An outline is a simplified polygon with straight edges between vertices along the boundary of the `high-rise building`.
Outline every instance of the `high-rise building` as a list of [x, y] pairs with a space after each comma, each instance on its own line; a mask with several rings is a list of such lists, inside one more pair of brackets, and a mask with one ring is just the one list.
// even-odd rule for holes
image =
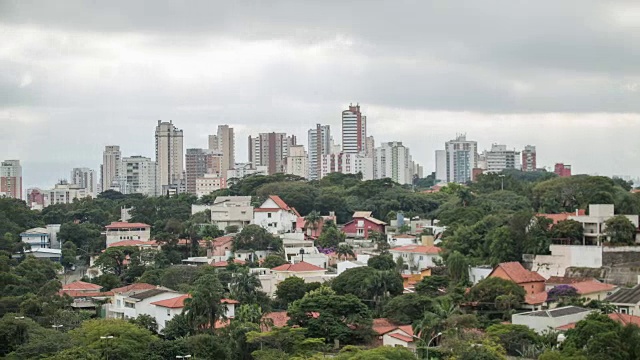
[[116, 145], [110, 145], [105, 147], [103, 154], [103, 161], [101, 167], [101, 191], [105, 191], [114, 188], [114, 181], [117, 181], [119, 178], [119, 167], [121, 159], [121, 154], [120, 147]]
[[286, 169], [286, 159], [289, 147], [296, 144], [296, 136], [288, 136], [284, 133], [273, 133], [262, 133], [255, 137], [248, 136], [249, 154], [249, 161], [254, 169], [260, 166], [267, 166], [269, 176], [276, 173], [284, 173]]
[[47, 205], [64, 204], [72, 203], [74, 199], [82, 199], [87, 197], [91, 197], [86, 188], [81, 187], [78, 185], [73, 184], [69, 184], [66, 180], [62, 180], [54, 186], [54, 188], [47, 191]]
[[486, 162], [486, 167], [484, 173], [495, 173], [500, 172], [506, 169], [520, 169], [520, 152], [513, 150], [508, 150], [506, 145], [492, 144], [491, 151], [485, 151], [483, 155]]
[[375, 141], [373, 136], [367, 136], [366, 138], [365, 151], [365, 156], [373, 158], [374, 156], [375, 158]]
[[193, 148], [186, 150], [185, 161], [186, 170], [185, 173], [187, 192], [195, 195], [197, 191], [196, 186], [197, 179], [202, 177], [206, 174], [213, 175], [224, 178], [223, 173], [226, 175], [226, 171], [224, 171], [224, 154], [218, 150]]
[[527, 145], [522, 152], [522, 171], [531, 172], [537, 170], [536, 155], [536, 147], [531, 145]]
[[309, 180], [316, 180], [320, 178], [320, 170], [321, 156], [331, 153], [331, 144], [330, 125], [325, 125], [317, 124], [316, 127], [308, 131], [308, 164], [309, 168], [308, 173]]
[[571, 165], [569, 165], [562, 163], [556, 163], [554, 169], [554, 173], [556, 174], [560, 177], [570, 177], [572, 174], [572, 170]]
[[37, 188], [28, 188], [26, 196], [26, 201], [32, 210], [42, 210], [45, 205], [45, 193], [41, 189]]
[[372, 180], [374, 177], [374, 169], [373, 158], [367, 157], [362, 154], [340, 152], [323, 155], [321, 158], [321, 179], [331, 173], [356, 174], [360, 173], [362, 176], [362, 180]]
[[84, 167], [86, 168], [72, 168], [70, 180], [71, 184], [79, 186], [86, 189], [88, 194], [94, 198], [98, 193], [97, 188], [97, 177], [95, 171], [91, 169]]
[[303, 145], [293, 145], [289, 147], [289, 154], [286, 159], [286, 173], [289, 174], [299, 176], [305, 178], [310, 178], [309, 170], [307, 153], [305, 150]]
[[0, 163], [0, 196], [4, 196], [17, 199], [23, 199], [22, 190], [22, 185], [23, 181], [22, 176], [22, 168], [19, 160], [5, 160]]
[[447, 158], [445, 150], [435, 150], [435, 175], [436, 181], [441, 182], [447, 182]]
[[354, 106], [350, 104], [349, 109], [342, 112], [342, 148], [344, 153], [358, 153], [366, 151], [366, 141], [367, 137], [366, 124], [366, 116], [362, 115], [359, 104]]
[[158, 169], [158, 187], [164, 192], [169, 185], [173, 185], [180, 184], [183, 175], [184, 165], [183, 131], [175, 127], [171, 121], [165, 122], [159, 120], [155, 132], [155, 146], [156, 162]]
[[209, 135], [209, 150], [215, 150], [221, 152], [222, 156], [221, 172], [220, 176], [226, 178], [227, 178], [227, 170], [234, 168], [235, 164], [235, 140], [234, 129], [226, 125], [219, 125], [217, 131], [217, 135]]
[[455, 139], [445, 143], [446, 159], [446, 164], [447, 182], [464, 183], [473, 180], [473, 169], [477, 167], [478, 154], [477, 153], [477, 141], [468, 141], [465, 134], [459, 134]]
[[157, 164], [148, 157], [140, 156], [133, 156], [129, 157], [124, 157], [121, 162], [120, 169], [121, 176], [119, 182], [122, 193], [129, 194], [137, 193], [149, 196], [157, 196], [160, 192], [157, 182], [157, 177], [158, 171]]
[[394, 181], [400, 184], [409, 184], [413, 183], [414, 171], [410, 154], [409, 149], [402, 144], [402, 142], [395, 141], [382, 143], [376, 149], [375, 153], [374, 172], [374, 179], [390, 178]]

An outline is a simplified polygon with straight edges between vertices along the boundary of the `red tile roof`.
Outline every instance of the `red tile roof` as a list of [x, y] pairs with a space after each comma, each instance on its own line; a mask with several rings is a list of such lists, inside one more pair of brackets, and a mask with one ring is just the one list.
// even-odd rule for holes
[[154, 305], [167, 308], [183, 308], [184, 306], [184, 300], [190, 297], [189, 293], [181, 296], [164, 300], [153, 302], [150, 304]]
[[325, 269], [309, 263], [303, 261], [293, 264], [285, 264], [272, 268], [272, 270], [277, 271], [289, 271], [294, 272], [317, 271], [325, 270]]
[[150, 228], [151, 226], [147, 224], [141, 223], [118, 222], [112, 222], [111, 224], [106, 226], [105, 228], [108, 229], [120, 229], [139, 228]]
[[112, 289], [111, 291], [115, 293], [120, 293], [137, 290], [149, 290], [154, 289], [158, 286], [146, 283], [136, 283], [122, 287]]
[[[562, 212], [564, 213], [553, 214], [549, 214], [539, 213], [535, 215], [538, 217], [544, 217], [549, 219], [552, 220], [554, 225], [561, 221], [565, 221], [566, 220], [571, 216], [576, 216], [576, 212]], [[579, 209], [577, 215], [582, 216], [586, 215], [586, 210], [584, 209]]]
[[105, 292], [92, 292], [73, 290], [62, 290], [57, 294], [61, 295], [65, 295], [65, 294], [73, 298], [90, 297], [101, 297], [112, 296], [115, 294], [111, 291]]
[[583, 295], [601, 292], [610, 291], [616, 288], [616, 286], [609, 284], [603, 283], [596, 281], [584, 281], [580, 282], [571, 284], [569, 285], [577, 290], [578, 294]]
[[287, 313], [287, 311], [279, 311], [277, 312], [270, 312], [263, 315], [263, 319], [267, 319], [271, 321], [272, 326], [265, 324], [261, 325], [262, 331], [270, 331], [272, 327], [282, 327], [286, 326], [290, 318]]
[[518, 262], [505, 262], [498, 265], [492, 272], [489, 276], [491, 276], [498, 268], [502, 268], [505, 273], [515, 282], [519, 284], [533, 282], [544, 282], [546, 279], [536, 272], [533, 272], [526, 269]]
[[375, 318], [377, 319], [373, 319], [372, 329], [379, 335], [383, 335], [389, 332], [398, 328], [398, 326], [392, 323], [389, 319], [385, 318]]
[[283, 210], [279, 208], [256, 208], [255, 207], [254, 212], [277, 212]]
[[284, 210], [290, 210], [290, 207], [277, 195], [270, 195], [269, 198], [275, 202], [278, 207]]
[[529, 294], [525, 296], [525, 303], [531, 305], [538, 305], [542, 304], [546, 302], [548, 297], [548, 293], [546, 292], [542, 292], [534, 294]]
[[81, 281], [76, 281], [62, 286], [62, 290], [88, 291], [91, 290], [96, 291], [100, 291], [102, 288], [102, 286], [94, 284]]
[[393, 333], [395, 334], [390, 334], [389, 336], [394, 338], [405, 342], [410, 343], [414, 341], [414, 338], [412, 337], [403, 335], [398, 333]]
[[158, 245], [156, 241], [152, 240], [148, 241], [136, 240], [122, 240], [124, 241], [120, 241], [109, 244], [107, 247], [126, 246], [149, 246], [153, 247]]
[[223, 236], [215, 238], [212, 242], [212, 246], [215, 247], [219, 247], [229, 243], [233, 241], [234, 237], [232, 236], [226, 235], [228, 236]]
[[[211, 266], [218, 267], [225, 267], [229, 265], [228, 261], [224, 260], [226, 261], [219, 261], [211, 264]], [[243, 260], [237, 259], [235, 259], [232, 261], [236, 264], [240, 265], [244, 265], [247, 263]]]
[[439, 254], [442, 250], [441, 248], [436, 246], [416, 245], [406, 245], [404, 246], [398, 247], [390, 249], [392, 251], [404, 252], [424, 254]]
[[[611, 313], [606, 315], [611, 319], [622, 324], [623, 326], [629, 324], [634, 324], [640, 327], [640, 316], [636, 316], [632, 315], [617, 313]], [[556, 330], [567, 330], [575, 328], [576, 323], [571, 323], [556, 328]]]

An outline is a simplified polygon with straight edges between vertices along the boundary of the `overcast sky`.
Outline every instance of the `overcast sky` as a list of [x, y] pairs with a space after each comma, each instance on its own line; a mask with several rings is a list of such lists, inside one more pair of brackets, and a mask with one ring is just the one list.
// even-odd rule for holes
[[351, 103], [359, 102], [369, 121], [368, 132], [379, 141], [403, 141], [428, 173], [434, 170], [434, 151], [463, 131], [483, 149], [497, 142], [519, 150], [529, 143], [538, 147], [538, 165], [552, 167], [555, 162], [572, 163], [574, 172], [639, 176], [640, 155], [640, 3], [632, 1], [389, 1], [363, 0], [167, 1], [50, 1], [0, 0], [0, 159], [22, 159], [25, 186], [51, 187], [57, 179], [68, 177], [72, 167], [86, 166], [98, 170], [104, 145], [120, 144], [124, 155], [154, 156], [154, 128], [158, 119], [171, 120], [185, 132], [185, 147], [207, 147], [206, 137], [221, 123], [236, 128], [236, 161], [247, 161], [247, 135], [265, 131], [282, 131], [295, 134], [306, 147], [306, 131], [316, 123], [331, 124], [334, 137], [340, 138], [340, 113]]

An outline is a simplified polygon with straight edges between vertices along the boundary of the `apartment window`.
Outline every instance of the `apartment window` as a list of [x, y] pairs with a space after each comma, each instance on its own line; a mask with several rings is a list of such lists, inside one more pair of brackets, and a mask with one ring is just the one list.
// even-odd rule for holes
[[167, 316], [170, 316], [171, 315], [170, 310], [171, 309], [167, 308]]
[[135, 308], [135, 304], [134, 303], [126, 302], [125, 303], [125, 307], [128, 308]]
[[268, 213], [267, 216], [268, 214], [268, 218], [272, 218], [272, 213]]
[[356, 234], [359, 235], [364, 235], [364, 229], [360, 228], [358, 228]]

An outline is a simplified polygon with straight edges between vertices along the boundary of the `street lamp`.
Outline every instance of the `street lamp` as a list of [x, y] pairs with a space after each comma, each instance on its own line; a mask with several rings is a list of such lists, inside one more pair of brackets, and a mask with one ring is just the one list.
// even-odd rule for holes
[[53, 326], [51, 327], [57, 330], [58, 330], [62, 327], [64, 326], [61, 324], [57, 325], [56, 324], [52, 325]]
[[504, 181], [505, 175], [498, 175], [501, 179], [501, 189], [503, 192], [504, 188]]
[[438, 337], [442, 335], [442, 334], [443, 333], [439, 332], [432, 338], [431, 338], [427, 344], [426, 351], [426, 359], [428, 360], [429, 358], [429, 347], [432, 341], [436, 339]]
[[192, 357], [192, 355], [182, 355], [184, 356], [177, 355], [176, 358], [179, 359], [187, 359]]

